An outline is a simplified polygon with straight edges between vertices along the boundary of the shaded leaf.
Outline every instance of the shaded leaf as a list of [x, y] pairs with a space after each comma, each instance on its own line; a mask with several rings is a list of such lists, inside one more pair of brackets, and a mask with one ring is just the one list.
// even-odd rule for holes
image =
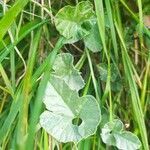
[[92, 27], [90, 31], [89, 35], [88, 35], [84, 38], [84, 42], [86, 47], [93, 52], [97, 52], [101, 51], [102, 47], [101, 40], [98, 27], [97, 23], [93, 23]]
[[[51, 76], [51, 78], [48, 83], [43, 101], [47, 109], [47, 111], [43, 112], [40, 117], [40, 123], [43, 128], [50, 134], [59, 141], [62, 142], [78, 142], [84, 138], [85, 138], [95, 133], [95, 132], [100, 121], [100, 109], [98, 104], [93, 96], [88, 95], [83, 97], [79, 97], [77, 92], [70, 89], [64, 81], [54, 76]], [[76, 118], [81, 119], [81, 124], [79, 125], [74, 125], [72, 121]]]
[[[100, 74], [100, 78], [101, 80], [106, 82], [107, 81], [108, 71], [107, 73], [108, 69], [108, 65], [104, 63], [101, 63], [97, 65], [98, 70]], [[118, 75], [118, 73], [117, 69], [114, 64], [111, 64], [111, 82], [114, 82], [116, 79]]]
[[67, 85], [73, 90], [76, 90], [77, 91], [83, 88], [84, 86], [84, 81], [81, 76], [79, 71], [75, 69], [74, 64], [73, 66], [73, 62], [74, 60], [72, 55], [68, 53], [61, 53], [63, 54], [58, 54], [55, 60], [53, 67], [54, 71], [55, 71], [54, 74], [64, 80]]
[[[120, 77], [117, 69], [115, 65], [113, 64], [111, 64], [110, 68], [111, 66], [111, 87], [112, 91], [117, 92], [121, 90], [122, 88], [122, 81]], [[97, 65], [98, 73], [99, 71], [101, 81], [107, 82], [105, 81], [107, 81], [108, 71], [108, 65], [104, 63], [101, 63]]]
[[145, 44], [148, 50], [149, 48], [150, 50], [150, 37], [146, 36], [145, 37]]
[[93, 10], [93, 6], [91, 2], [87, 1], [84, 1], [79, 3], [75, 6], [66, 6], [64, 7], [56, 14], [55, 19], [55, 24], [56, 28], [59, 32], [60, 34], [66, 38], [66, 43], [73, 43], [81, 39], [87, 35], [89, 34], [90, 26], [91, 23], [94, 18], [95, 20], [95, 15]]
[[103, 128], [105, 124], [109, 122], [109, 117], [110, 119], [109, 115], [109, 111], [104, 107], [102, 107], [101, 110], [101, 117], [100, 128]]

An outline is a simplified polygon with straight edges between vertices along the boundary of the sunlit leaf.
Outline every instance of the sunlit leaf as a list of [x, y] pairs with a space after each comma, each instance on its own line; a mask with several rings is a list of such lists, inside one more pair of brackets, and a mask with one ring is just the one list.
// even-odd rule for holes
[[[48, 83], [43, 101], [45, 105], [47, 110], [41, 114], [40, 119], [40, 123], [43, 128], [51, 135], [59, 141], [62, 142], [78, 142], [84, 138], [85, 138], [95, 133], [95, 132], [100, 121], [100, 109], [98, 104], [93, 96], [88, 95], [83, 97], [79, 97], [77, 92], [70, 89], [65, 82], [61, 79], [54, 76], [51, 76], [51, 78]], [[74, 124], [73, 121], [75, 119], [80, 120], [80, 124]]]
[[109, 145], [117, 146], [116, 145], [116, 141], [114, 136], [112, 132], [116, 131], [117, 133], [117, 131], [120, 132], [122, 130], [123, 126], [122, 122], [119, 120], [115, 120], [114, 122], [110, 122], [106, 123], [104, 127], [103, 126], [101, 135], [103, 142]]
[[118, 149], [127, 150], [135, 150], [140, 148], [141, 144], [141, 143], [137, 136], [130, 132], [126, 131], [123, 130], [123, 123], [119, 120], [114, 120], [114, 121], [106, 123], [104, 127], [103, 126], [101, 135], [103, 142], [107, 144], [108, 145], [116, 146]]
[[95, 15], [93, 10], [93, 6], [91, 2], [87, 1], [83, 1], [74, 6], [66, 6], [64, 7], [56, 14], [55, 19], [55, 24], [56, 28], [59, 32], [60, 34], [66, 38], [66, 43], [73, 43], [81, 39], [87, 35], [89, 34], [90, 27], [91, 27], [90, 25], [93, 20], [94, 18], [95, 20]]
[[137, 135], [136, 137], [133, 133], [126, 131], [125, 131], [121, 133], [116, 132], [118, 133], [114, 133], [114, 136], [116, 140], [116, 147], [118, 147], [118, 149], [127, 150], [135, 150], [140, 148], [141, 144], [141, 143], [137, 137]]
[[79, 71], [75, 69], [74, 64], [73, 66], [73, 62], [74, 60], [72, 55], [68, 53], [63, 53], [58, 55], [57, 56], [57, 57], [54, 64], [53, 68], [55, 72], [53, 73], [57, 76], [64, 80], [67, 85], [73, 90], [76, 90], [77, 91], [83, 88], [84, 86], [84, 81], [81, 76]]

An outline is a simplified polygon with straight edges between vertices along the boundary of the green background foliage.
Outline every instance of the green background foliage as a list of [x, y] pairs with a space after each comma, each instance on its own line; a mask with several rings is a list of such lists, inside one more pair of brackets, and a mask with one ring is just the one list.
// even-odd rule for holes
[[149, 124], [150, 106], [150, 33], [149, 29], [150, 25], [150, 19], [149, 0], [137, 0], [133, 1], [127, 0], [82, 0], [43, 0], [39, 1], [31, 0], [8, 0], [4, 1], [0, 1], [0, 149], [5, 150], [9, 149], [16, 150], [36, 149], [43, 150], [70, 150], [74, 149], [85, 150], [127, 149], [132, 150], [136, 149], [149, 150], [150, 140]]

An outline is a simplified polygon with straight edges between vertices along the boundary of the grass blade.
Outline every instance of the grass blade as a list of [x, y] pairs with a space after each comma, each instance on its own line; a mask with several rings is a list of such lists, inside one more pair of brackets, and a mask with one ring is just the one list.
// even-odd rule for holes
[[0, 41], [1, 41], [6, 33], [13, 22], [14, 20], [17, 16], [22, 10], [30, 0], [22, 0], [24, 1], [20, 0], [17, 0], [15, 4], [7, 11], [5, 15], [0, 21], [0, 34], [1, 32], [0, 37]]

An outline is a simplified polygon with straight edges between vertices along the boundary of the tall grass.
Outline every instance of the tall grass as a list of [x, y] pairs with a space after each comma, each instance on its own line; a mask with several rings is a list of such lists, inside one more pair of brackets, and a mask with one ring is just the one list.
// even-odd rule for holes
[[[74, 44], [66, 45], [63, 44], [64, 38], [59, 35], [55, 28], [53, 18], [60, 8], [69, 4], [74, 5], [80, 1], [67, 0], [61, 1], [52, 0], [40, 1], [19, 0], [15, 1], [0, 1], [0, 87], [0, 149], [30, 150], [35, 149], [45, 150], [52, 149], [66, 150], [70, 149], [91, 150], [116, 149], [106, 145], [102, 141], [100, 136], [101, 128], [101, 123], [95, 135], [83, 140], [76, 145], [72, 143], [60, 143], [39, 127], [39, 117], [44, 108], [42, 102], [46, 85], [51, 73], [53, 64], [57, 54], [63, 52], [70, 52], [74, 57], [76, 62], [75, 67], [81, 71], [82, 75], [86, 82], [85, 88], [79, 92], [83, 95], [90, 94], [95, 96], [101, 108], [103, 116], [103, 110], [106, 110], [110, 122], [115, 118], [120, 118], [125, 124], [127, 129], [135, 133], [140, 139], [142, 143], [141, 149], [149, 150], [150, 134], [148, 130], [150, 127], [149, 123], [150, 105], [150, 85], [149, 87], [150, 79], [150, 31], [144, 24], [143, 18], [144, 14], [145, 1], [138, 0], [133, 2], [126, 0], [119, 0], [115, 1], [111, 0], [92, 0], [97, 18], [99, 33], [102, 45], [102, 51], [96, 54], [94, 54], [84, 47], [82, 41]], [[117, 73], [121, 79], [121, 87], [118, 92], [113, 90], [111, 79], [112, 75], [111, 64], [117, 67]], [[107, 79], [106, 83], [100, 80], [97, 67], [98, 63], [103, 63], [107, 64]], [[115, 80], [115, 83], [120, 82]]]

